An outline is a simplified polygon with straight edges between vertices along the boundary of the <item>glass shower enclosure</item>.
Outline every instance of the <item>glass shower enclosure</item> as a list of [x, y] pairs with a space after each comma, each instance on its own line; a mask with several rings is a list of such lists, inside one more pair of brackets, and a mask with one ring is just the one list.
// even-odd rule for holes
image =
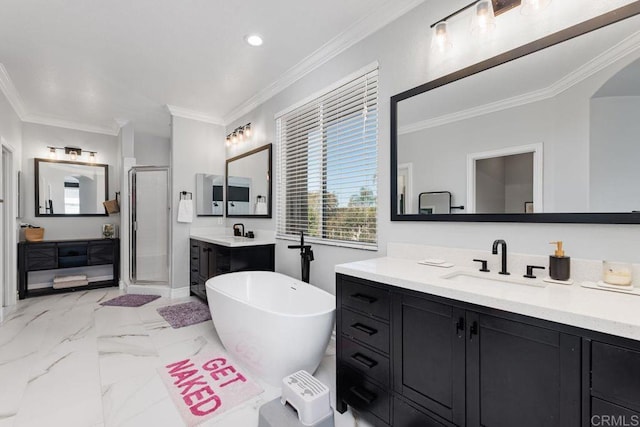
[[137, 166], [129, 170], [130, 206], [130, 279], [132, 284], [143, 285], [161, 285], [169, 283], [170, 263], [170, 233], [169, 167]]

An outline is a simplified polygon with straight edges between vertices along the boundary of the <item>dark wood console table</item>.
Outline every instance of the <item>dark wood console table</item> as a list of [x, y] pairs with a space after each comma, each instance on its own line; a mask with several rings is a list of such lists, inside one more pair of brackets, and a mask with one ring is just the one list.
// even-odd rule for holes
[[[18, 242], [18, 270], [19, 274], [18, 287], [19, 299], [36, 296], [58, 293], [115, 286], [119, 285], [119, 239], [83, 239], [79, 240], [44, 241], [38, 242]], [[53, 270], [89, 266], [106, 265], [113, 265], [113, 280], [90, 282], [88, 285], [61, 289], [48, 288], [38, 289], [28, 289], [28, 273], [34, 271]]]

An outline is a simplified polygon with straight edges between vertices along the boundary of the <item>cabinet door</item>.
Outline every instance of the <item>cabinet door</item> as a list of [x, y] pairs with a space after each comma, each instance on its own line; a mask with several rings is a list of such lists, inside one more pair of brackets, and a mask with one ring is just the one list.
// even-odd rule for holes
[[394, 360], [394, 388], [399, 393], [432, 412], [458, 425], [464, 425], [465, 413], [465, 326], [464, 311], [445, 304], [438, 303], [427, 299], [401, 294], [395, 294], [393, 302]]
[[467, 426], [506, 427], [555, 427], [580, 426], [580, 398], [581, 394], [580, 369], [580, 338], [552, 330], [473, 312], [467, 312], [468, 331], [467, 352]]

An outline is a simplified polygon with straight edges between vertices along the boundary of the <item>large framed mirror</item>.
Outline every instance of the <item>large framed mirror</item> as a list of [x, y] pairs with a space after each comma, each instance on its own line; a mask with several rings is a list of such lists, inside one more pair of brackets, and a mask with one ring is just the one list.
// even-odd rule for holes
[[272, 150], [272, 145], [268, 144], [230, 159], [226, 160], [226, 217], [272, 218], [272, 184], [271, 180]]
[[91, 216], [108, 216], [102, 202], [107, 201], [108, 191], [108, 165], [92, 163], [35, 158], [35, 216], [40, 217]]
[[197, 216], [224, 216], [224, 203], [223, 199], [224, 187], [224, 176], [220, 175], [199, 173], [196, 176], [196, 212]]
[[[640, 223], [640, 167], [640, 145], [637, 141], [640, 130], [640, 1], [628, 5], [394, 96], [391, 100], [391, 219], [395, 221], [453, 221], [583, 223]], [[450, 194], [451, 212], [425, 208], [425, 194]]]

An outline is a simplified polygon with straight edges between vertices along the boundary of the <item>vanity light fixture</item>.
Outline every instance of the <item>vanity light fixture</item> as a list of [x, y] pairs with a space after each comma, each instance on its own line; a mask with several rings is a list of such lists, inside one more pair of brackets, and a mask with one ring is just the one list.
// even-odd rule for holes
[[234, 131], [226, 136], [226, 142], [227, 146], [240, 142], [250, 138], [252, 136], [252, 132], [251, 123], [245, 124], [247, 125], [237, 127]]
[[[57, 150], [63, 150], [70, 160], [74, 161], [78, 160], [78, 157], [82, 156], [83, 151], [80, 147], [62, 147], [47, 146], [48, 150], [49, 148], [48, 157], [51, 159], [57, 159]], [[89, 162], [94, 163], [96, 162], [96, 157], [97, 151], [92, 151], [84, 150], [87, 153], [89, 153]]]
[[495, 16], [491, 0], [481, 0], [476, 4], [472, 22], [472, 27], [471, 32], [475, 35], [483, 35], [495, 30]]
[[[454, 17], [469, 9], [473, 10], [471, 30], [472, 34], [477, 35], [482, 35], [490, 32], [496, 27], [495, 17], [516, 7], [521, 5], [524, 0], [475, 0], [445, 17], [437, 21], [430, 26], [433, 30], [433, 46], [442, 52], [452, 47], [451, 38], [448, 26], [448, 21]], [[529, 0], [530, 2], [539, 3], [548, 3], [552, 0]]]

